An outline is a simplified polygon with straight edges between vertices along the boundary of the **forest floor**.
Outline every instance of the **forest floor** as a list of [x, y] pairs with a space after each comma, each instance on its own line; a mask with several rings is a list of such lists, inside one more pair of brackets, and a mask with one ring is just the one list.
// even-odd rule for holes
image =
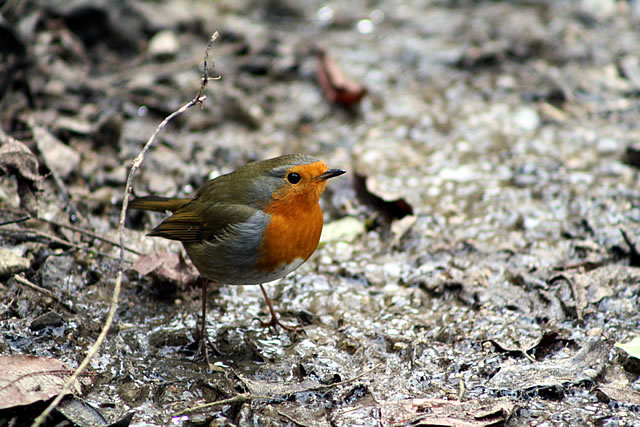
[[[640, 31], [639, 1], [353, 1], [349, 2], [221, 0], [98, 1], [93, 3], [25, 0], [0, 6], [0, 124], [0, 261], [0, 363], [10, 363], [4, 372], [30, 372], [12, 383], [0, 374], [0, 423], [28, 424], [53, 394], [33, 396], [79, 365], [98, 336], [108, 313], [119, 266], [118, 223], [129, 165], [162, 119], [198, 94], [207, 41], [214, 30], [221, 36], [210, 46], [214, 66], [203, 106], [190, 109], [163, 128], [134, 179], [135, 195], [187, 196], [206, 180], [253, 161], [293, 152], [306, 153], [348, 173], [331, 181], [321, 201], [326, 221], [321, 246], [301, 268], [267, 288], [284, 323], [303, 325], [299, 333], [262, 328], [255, 319], [269, 316], [258, 286], [210, 286], [206, 323], [212, 343], [211, 367], [194, 359], [201, 300], [180, 243], [145, 236], [165, 215], [129, 212], [125, 229], [124, 278], [112, 328], [74, 395], [66, 397], [50, 422], [83, 425], [299, 425], [640, 425], [639, 361], [615, 345], [640, 335], [640, 176]], [[35, 384], [21, 394], [13, 391], [26, 377]], [[332, 99], [342, 89], [357, 98], [361, 99]], [[197, 405], [218, 401], [214, 406], [191, 411]], [[348, 77], [342, 88], [338, 68]]]

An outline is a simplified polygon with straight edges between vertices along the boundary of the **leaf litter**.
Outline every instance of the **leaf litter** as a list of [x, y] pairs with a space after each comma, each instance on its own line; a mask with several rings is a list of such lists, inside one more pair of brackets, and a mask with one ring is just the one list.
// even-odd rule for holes
[[[136, 192], [186, 196], [208, 178], [229, 171], [247, 162], [293, 151], [307, 152], [361, 176], [360, 192], [355, 181], [329, 187], [322, 201], [326, 222], [355, 218], [327, 241], [305, 265], [270, 289], [283, 320], [305, 324], [305, 334], [293, 335], [262, 330], [252, 319], [264, 316], [259, 290], [252, 287], [222, 287], [211, 294], [208, 329], [214, 345], [216, 370], [192, 362], [200, 293], [185, 285], [178, 245], [143, 238], [155, 220], [148, 214], [129, 215], [126, 236], [127, 250], [126, 261], [163, 271], [154, 281], [134, 270], [127, 272], [114, 326], [92, 363], [94, 385], [81, 391], [83, 399], [101, 403], [97, 409], [106, 424], [118, 421], [164, 425], [171, 422], [337, 425], [415, 422], [459, 425], [572, 423], [637, 423], [638, 366], [613, 346], [637, 336], [639, 280], [636, 276], [639, 196], [633, 146], [638, 134], [634, 92], [638, 79], [631, 53], [637, 44], [637, 9], [629, 2], [604, 2], [600, 9], [584, 2], [567, 4], [490, 2], [399, 6], [383, 1], [372, 9], [356, 2], [348, 8], [311, 2], [258, 4], [205, 2], [194, 8], [177, 0], [150, 4], [99, 4], [86, 8], [66, 2], [25, 2], [3, 9], [2, 75], [0, 120], [5, 134], [0, 149], [19, 153], [20, 164], [1, 158], [2, 246], [22, 260], [4, 275], [0, 287], [0, 354], [30, 354], [78, 363], [100, 332], [113, 286], [117, 208], [128, 165], [161, 119], [191, 97], [200, 85], [198, 64], [212, 28], [222, 33], [214, 52], [222, 80], [211, 86], [204, 111], [191, 111], [164, 129], [135, 182]], [[333, 60], [367, 94], [357, 99], [357, 114], [335, 108], [317, 78], [318, 63], [309, 40], [325, 47]], [[258, 389], [269, 391], [270, 384], [286, 384], [294, 399], [232, 399]], [[229, 402], [189, 416], [172, 418], [177, 410], [215, 401]], [[381, 363], [375, 374], [342, 383]], [[30, 214], [52, 222], [14, 221]], [[25, 413], [12, 412], [13, 420], [25, 420]]]

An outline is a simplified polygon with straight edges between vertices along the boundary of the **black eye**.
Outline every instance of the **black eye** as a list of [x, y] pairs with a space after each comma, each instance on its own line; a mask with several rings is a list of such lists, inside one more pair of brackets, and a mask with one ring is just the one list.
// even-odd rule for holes
[[301, 181], [301, 177], [299, 174], [295, 173], [289, 173], [286, 177], [288, 181], [292, 184], [296, 184]]

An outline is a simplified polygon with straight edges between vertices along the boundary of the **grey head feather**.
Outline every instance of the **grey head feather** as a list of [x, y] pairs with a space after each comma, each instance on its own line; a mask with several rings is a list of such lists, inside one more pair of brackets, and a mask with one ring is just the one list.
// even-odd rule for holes
[[294, 166], [314, 163], [319, 160], [303, 154], [290, 154], [278, 157], [259, 162], [250, 163], [234, 172], [255, 174], [258, 167], [258, 173], [264, 178], [259, 180], [252, 180], [248, 190], [249, 203], [260, 205], [265, 205], [269, 202], [271, 194], [277, 190], [282, 186], [282, 181], [288, 169]]

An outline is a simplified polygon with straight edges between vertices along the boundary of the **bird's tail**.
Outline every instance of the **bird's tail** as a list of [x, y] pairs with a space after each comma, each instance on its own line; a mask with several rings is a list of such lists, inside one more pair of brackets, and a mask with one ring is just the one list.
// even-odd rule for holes
[[186, 204], [191, 199], [172, 198], [157, 196], [145, 196], [143, 197], [135, 198], [129, 202], [129, 209], [136, 209], [153, 211], [164, 212], [169, 211], [174, 212]]

